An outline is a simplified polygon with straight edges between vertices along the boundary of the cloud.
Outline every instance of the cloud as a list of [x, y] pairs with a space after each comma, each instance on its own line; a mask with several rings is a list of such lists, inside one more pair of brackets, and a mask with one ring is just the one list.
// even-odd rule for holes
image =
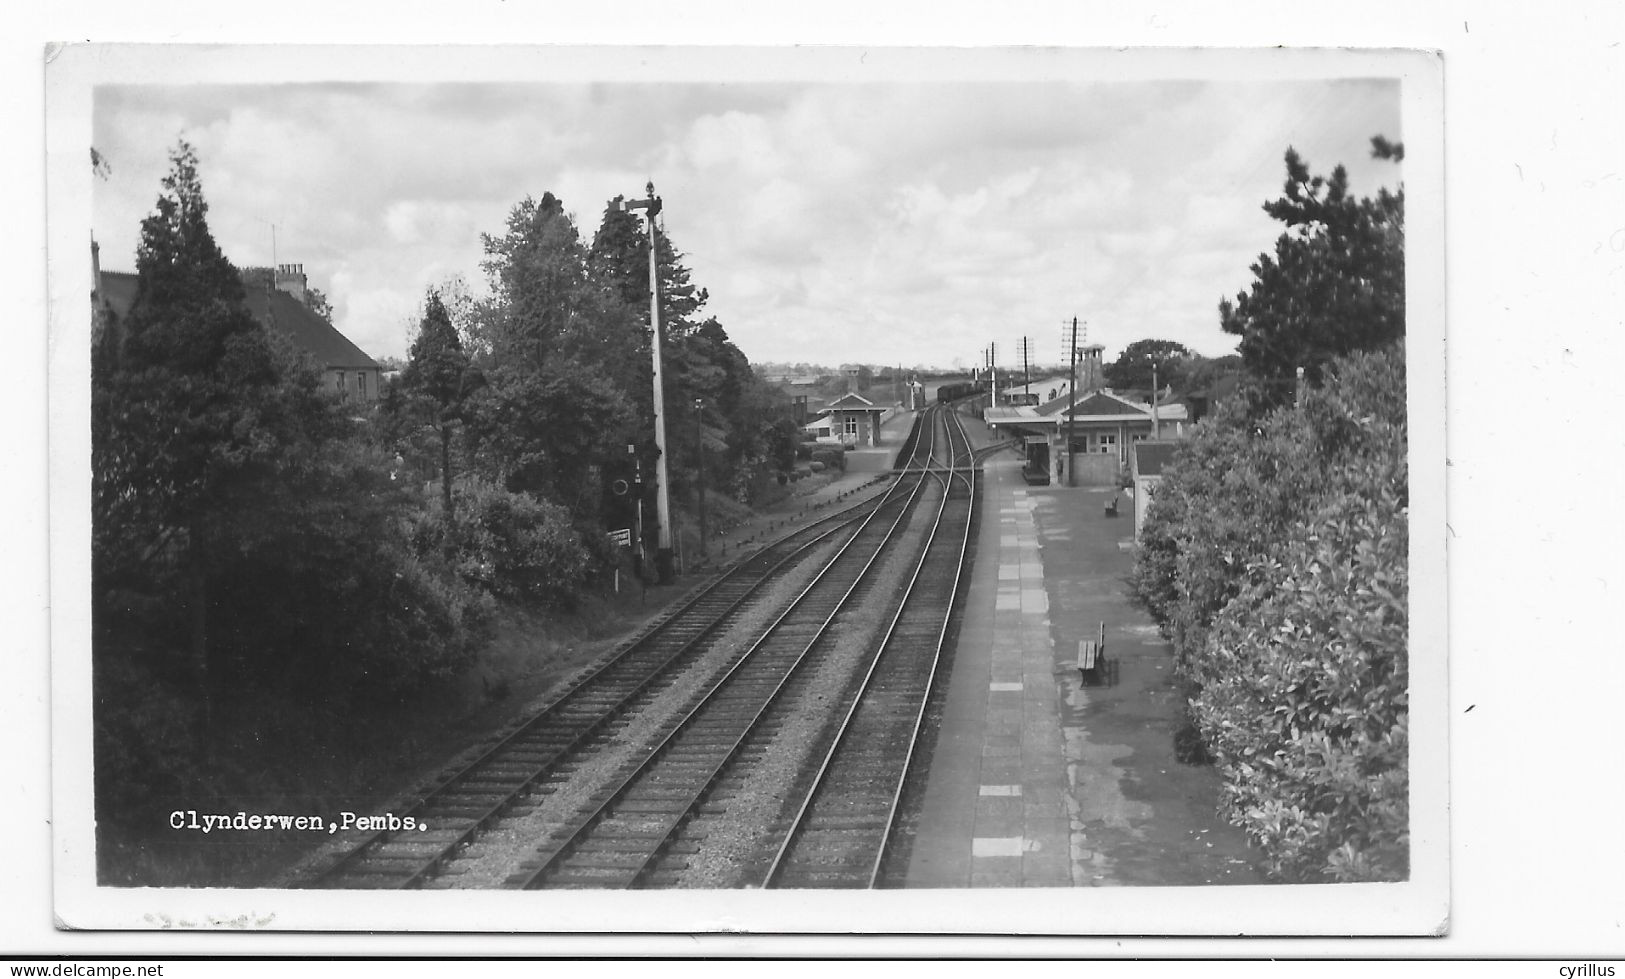
[[1247, 286], [1249, 265], [1280, 231], [1259, 206], [1280, 192], [1284, 148], [1294, 144], [1319, 172], [1343, 161], [1361, 194], [1398, 179], [1399, 168], [1367, 159], [1367, 139], [1378, 132], [1401, 140], [1396, 83], [1335, 80], [1073, 83], [1068, 81], [824, 83], [108, 86], [95, 95], [94, 143], [113, 163], [113, 176], [97, 185], [94, 216], [107, 268], [132, 268], [140, 221], [152, 209], [174, 140], [183, 133], [198, 146], [212, 230], [237, 264], [270, 264], [273, 227], [278, 260], [300, 262], [334, 303], [338, 326], [374, 355], [404, 355], [410, 323], [425, 288], [454, 275], [482, 285], [480, 233], [501, 233], [509, 210], [526, 196], [559, 195], [589, 243], [607, 200], [640, 193], [649, 179], [666, 201], [665, 225], [734, 341], [754, 360], [973, 363], [990, 340], [1009, 350], [1025, 334], [1059, 357], [1059, 325], [1075, 314], [1090, 320], [1090, 337], [1113, 346], [1158, 335], [1213, 353], [1234, 345], [1217, 327], [1216, 301]]

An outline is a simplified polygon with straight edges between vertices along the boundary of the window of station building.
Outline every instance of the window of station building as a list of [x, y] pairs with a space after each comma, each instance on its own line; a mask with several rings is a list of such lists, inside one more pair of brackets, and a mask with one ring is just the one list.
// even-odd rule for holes
[[341, 396], [347, 394], [346, 383], [347, 383], [346, 372], [342, 370], [336, 372], [337, 374], [337, 390]]
[[1098, 436], [1099, 445], [1098, 450], [1101, 453], [1109, 453], [1115, 451], [1116, 447], [1116, 436], [1103, 434]]
[[356, 376], [357, 384], [357, 392], [360, 397], [365, 398], [367, 393], [366, 374], [364, 371], [358, 371]]
[[844, 426], [844, 432], [848, 435], [857, 435], [859, 430], [859, 421], [857, 416], [853, 415], [849, 415], [845, 417]]

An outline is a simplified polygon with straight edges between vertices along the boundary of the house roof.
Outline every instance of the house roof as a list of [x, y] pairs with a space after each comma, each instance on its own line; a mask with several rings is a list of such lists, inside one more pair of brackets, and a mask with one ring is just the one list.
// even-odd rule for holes
[[[1117, 420], [1148, 420], [1151, 414], [1150, 404], [1131, 401], [1103, 389], [1084, 397], [1074, 408], [1062, 413], [1083, 420], [1094, 421]], [[1160, 421], [1183, 421], [1188, 419], [1187, 406], [1181, 403], [1164, 403], [1157, 406], [1157, 416]]]
[[101, 298], [112, 310], [115, 315], [121, 319], [125, 317], [134, 302], [138, 283], [138, 276], [132, 273], [109, 272], [103, 271], [101, 275]]
[[1164, 468], [1171, 459], [1175, 446], [1179, 443], [1171, 441], [1147, 441], [1136, 442], [1132, 446], [1134, 471], [1140, 476], [1160, 476]]
[[848, 393], [830, 404], [826, 410], [830, 411], [841, 410], [880, 410], [871, 402], [856, 393]]
[[280, 330], [291, 337], [296, 344], [310, 353], [321, 364], [328, 368], [378, 368], [379, 364], [336, 329], [292, 295], [277, 289], [268, 290], [249, 288], [245, 302], [252, 314], [263, 324]]
[[1081, 399], [1076, 405], [1065, 412], [1078, 417], [1100, 415], [1118, 415], [1127, 414], [1143, 409], [1144, 413], [1149, 414], [1149, 406], [1138, 404], [1108, 391], [1103, 390], [1091, 393]]
[[[380, 365], [335, 328], [293, 296], [280, 290], [267, 290], [248, 285], [246, 289], [245, 306], [262, 326], [277, 329], [292, 339], [295, 344], [312, 355], [318, 363], [329, 369], [378, 369]], [[138, 278], [134, 273], [104, 271], [101, 275], [102, 298], [122, 320], [135, 302]]]

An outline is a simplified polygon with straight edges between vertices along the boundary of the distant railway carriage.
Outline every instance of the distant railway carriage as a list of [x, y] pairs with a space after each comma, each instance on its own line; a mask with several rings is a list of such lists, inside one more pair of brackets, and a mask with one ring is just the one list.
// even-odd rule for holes
[[939, 386], [937, 390], [937, 398], [940, 403], [947, 403], [963, 399], [980, 393], [986, 389], [982, 382], [964, 381]]

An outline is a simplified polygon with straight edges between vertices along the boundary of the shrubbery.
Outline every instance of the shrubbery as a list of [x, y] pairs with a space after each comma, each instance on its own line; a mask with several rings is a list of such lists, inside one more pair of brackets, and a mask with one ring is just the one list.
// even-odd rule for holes
[[844, 471], [846, 463], [844, 448], [821, 448], [813, 451], [811, 457], [814, 463], [822, 463], [825, 470]]
[[525, 495], [478, 483], [456, 488], [454, 514], [448, 526], [443, 509], [428, 510], [417, 518], [412, 538], [420, 553], [442, 553], [463, 579], [502, 599], [555, 608], [572, 607], [583, 593], [594, 561], [563, 507]]
[[1176, 455], [1147, 515], [1133, 590], [1174, 642], [1181, 676], [1192, 687], [1191, 714], [1224, 775], [1226, 812], [1263, 848], [1274, 875], [1291, 880], [1399, 879], [1408, 873], [1407, 686], [1407, 492], [1405, 378], [1401, 348], [1335, 361], [1324, 387], [1307, 392], [1302, 409], [1281, 408], [1254, 422], [1234, 412], [1203, 423]]

